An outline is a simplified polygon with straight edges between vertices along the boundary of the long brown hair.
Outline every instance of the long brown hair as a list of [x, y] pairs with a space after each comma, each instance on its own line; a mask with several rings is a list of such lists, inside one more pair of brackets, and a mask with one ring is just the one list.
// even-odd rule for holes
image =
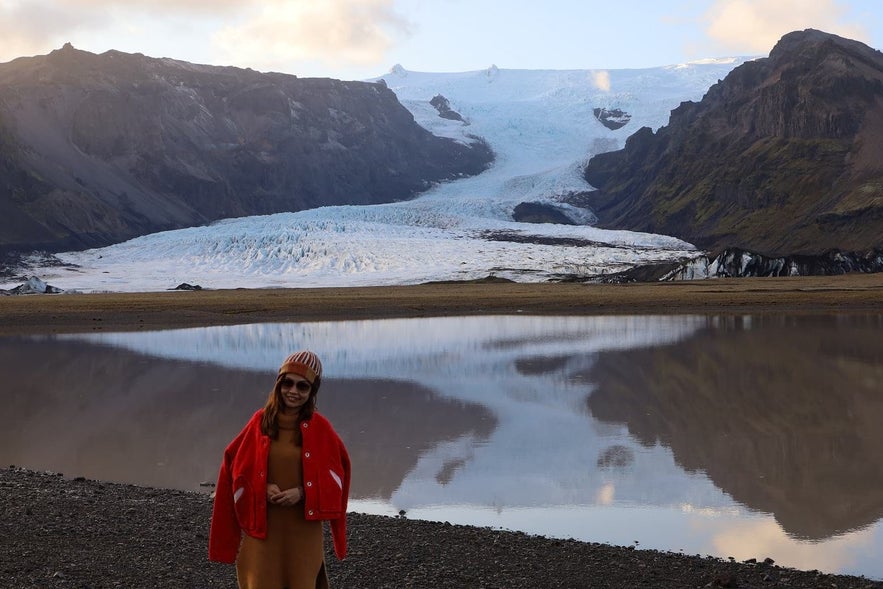
[[[264, 407], [264, 410], [261, 422], [261, 430], [264, 435], [269, 435], [273, 440], [278, 439], [278, 415], [284, 407], [284, 403], [281, 392], [281, 381], [286, 377], [288, 373], [282, 373], [277, 376], [274, 386], [269, 395]], [[321, 377], [317, 376], [315, 380], [311, 383], [311, 388], [309, 396], [307, 400], [299, 410], [297, 422], [308, 420], [312, 417], [317, 405], [316, 397], [321, 384]]]

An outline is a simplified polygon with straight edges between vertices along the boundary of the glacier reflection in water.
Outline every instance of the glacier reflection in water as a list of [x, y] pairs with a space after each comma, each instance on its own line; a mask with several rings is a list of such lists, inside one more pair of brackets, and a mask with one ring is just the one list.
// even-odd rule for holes
[[[795, 513], [804, 503], [768, 499], [788, 485], [767, 480], [790, 476], [786, 466], [767, 467], [761, 459], [741, 461], [716, 448], [745, 443], [724, 429], [752, 432], [747, 454], [769, 455], [774, 444], [788, 450], [789, 428], [796, 425], [778, 402], [772, 420], [757, 431], [776, 430], [770, 440], [751, 429], [758, 418], [740, 423], [743, 373], [773, 371], [777, 352], [797, 346], [798, 352], [784, 356], [790, 363], [807, 362], [806, 372], [825, 364], [803, 352], [808, 332], [830, 343], [834, 332], [851, 341], [880, 327], [859, 322], [731, 319], [697, 316], [587, 317], [502, 316], [243, 325], [153, 332], [99, 333], [27, 339], [31, 344], [62, 346], [63, 354], [117, 354], [100, 368], [72, 358], [68, 369], [88, 365], [91, 393], [110, 385], [101, 405], [117, 404], [121, 415], [108, 414], [67, 448], [78, 459], [76, 475], [171, 487], [192, 488], [194, 474], [211, 479], [224, 445], [262, 402], [281, 358], [294, 349], [311, 348], [322, 357], [326, 376], [319, 403], [349, 445], [354, 458], [353, 510], [391, 515], [404, 508], [410, 517], [507, 528], [548, 535], [747, 559], [772, 557], [780, 564], [881, 577], [881, 502], [862, 497], [839, 497], [835, 484], [822, 499], [831, 503], [865, 502], [861, 514], [834, 509], [827, 520], [813, 513]], [[96, 452], [96, 438], [124, 433], [94, 429], [135, 416], [144, 424], [152, 449], [137, 449], [138, 441], [127, 439], [128, 456], [117, 464]], [[879, 401], [881, 363], [853, 364], [838, 377], [859, 388], [868, 384], [871, 392], [837, 402], [856, 405]], [[107, 474], [115, 468], [132, 472], [141, 452], [144, 462], [161, 461], [166, 478]], [[141, 382], [137, 401], [107, 400], [132, 393], [129, 381]], [[879, 457], [860, 456], [869, 472], [880, 471]], [[3, 454], [7, 462], [43, 469], [54, 465], [35, 464]], [[837, 437], [851, 423], [833, 423], [831, 436]], [[53, 407], [77, 413], [60, 396]], [[137, 376], [145, 366], [156, 366], [146, 381]], [[96, 477], [88, 464], [108, 461]], [[719, 364], [704, 376], [703, 359]], [[189, 368], [193, 381], [175, 375]], [[165, 446], [161, 460], [148, 453]], [[115, 377], [107, 367], [125, 365]], [[752, 384], [766, 396], [778, 394]], [[67, 416], [90, 421], [87, 414]]]

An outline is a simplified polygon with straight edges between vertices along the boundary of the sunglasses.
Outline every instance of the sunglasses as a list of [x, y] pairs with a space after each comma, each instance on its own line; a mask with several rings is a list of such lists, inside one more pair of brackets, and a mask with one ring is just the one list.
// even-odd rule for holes
[[308, 392], [312, 389], [312, 385], [306, 380], [302, 380], [294, 381], [293, 379], [286, 377], [279, 382], [283, 388], [290, 388], [294, 386], [298, 392]]

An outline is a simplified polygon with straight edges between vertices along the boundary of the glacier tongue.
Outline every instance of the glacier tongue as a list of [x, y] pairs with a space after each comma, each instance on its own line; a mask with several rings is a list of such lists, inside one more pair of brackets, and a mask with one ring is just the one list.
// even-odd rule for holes
[[[410, 284], [436, 280], [471, 280], [491, 275], [523, 282], [551, 280], [564, 275], [589, 276], [625, 270], [636, 265], [672, 260], [696, 254], [693, 246], [668, 236], [596, 229], [592, 226], [518, 223], [512, 220], [513, 207], [523, 202], [551, 203], [579, 224], [592, 220], [591, 212], [562, 202], [567, 196], [592, 190], [581, 176], [582, 165], [594, 154], [623, 147], [626, 138], [643, 125], [655, 129], [667, 122], [670, 111], [683, 101], [700, 99], [707, 89], [744, 60], [733, 59], [636, 70], [580, 70], [562, 71], [497, 69], [460, 73], [420, 73], [397, 68], [382, 78], [421, 125], [438, 135], [469, 142], [474, 135], [486, 139], [497, 156], [493, 166], [480, 175], [437, 185], [412, 201], [382, 205], [324, 207], [307, 211], [225, 220], [206, 226], [152, 234], [100, 249], [57, 255], [68, 267], [41, 266], [30, 271], [66, 290], [99, 291], [152, 291], [169, 289], [184, 281], [207, 288], [340, 286]], [[594, 114], [595, 107], [629, 114], [628, 124], [614, 131], [604, 126]], [[429, 101], [441, 93], [464, 121], [442, 117]]]

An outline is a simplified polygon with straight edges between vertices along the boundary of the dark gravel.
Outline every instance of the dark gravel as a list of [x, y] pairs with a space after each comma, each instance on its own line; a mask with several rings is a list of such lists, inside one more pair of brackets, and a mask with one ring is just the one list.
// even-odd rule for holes
[[[60, 475], [10, 468], [0, 471], [0, 588], [171, 588], [236, 587], [234, 567], [207, 561], [206, 550], [211, 501], [207, 494], [154, 489], [80, 479], [69, 480]], [[350, 513], [350, 555], [341, 563], [328, 551], [329, 574], [334, 588], [535, 588], [539, 587], [660, 588], [714, 587], [859, 588], [883, 589], [883, 583], [862, 578], [782, 568], [771, 562], [736, 562], [704, 557], [553, 539], [490, 529]]]

